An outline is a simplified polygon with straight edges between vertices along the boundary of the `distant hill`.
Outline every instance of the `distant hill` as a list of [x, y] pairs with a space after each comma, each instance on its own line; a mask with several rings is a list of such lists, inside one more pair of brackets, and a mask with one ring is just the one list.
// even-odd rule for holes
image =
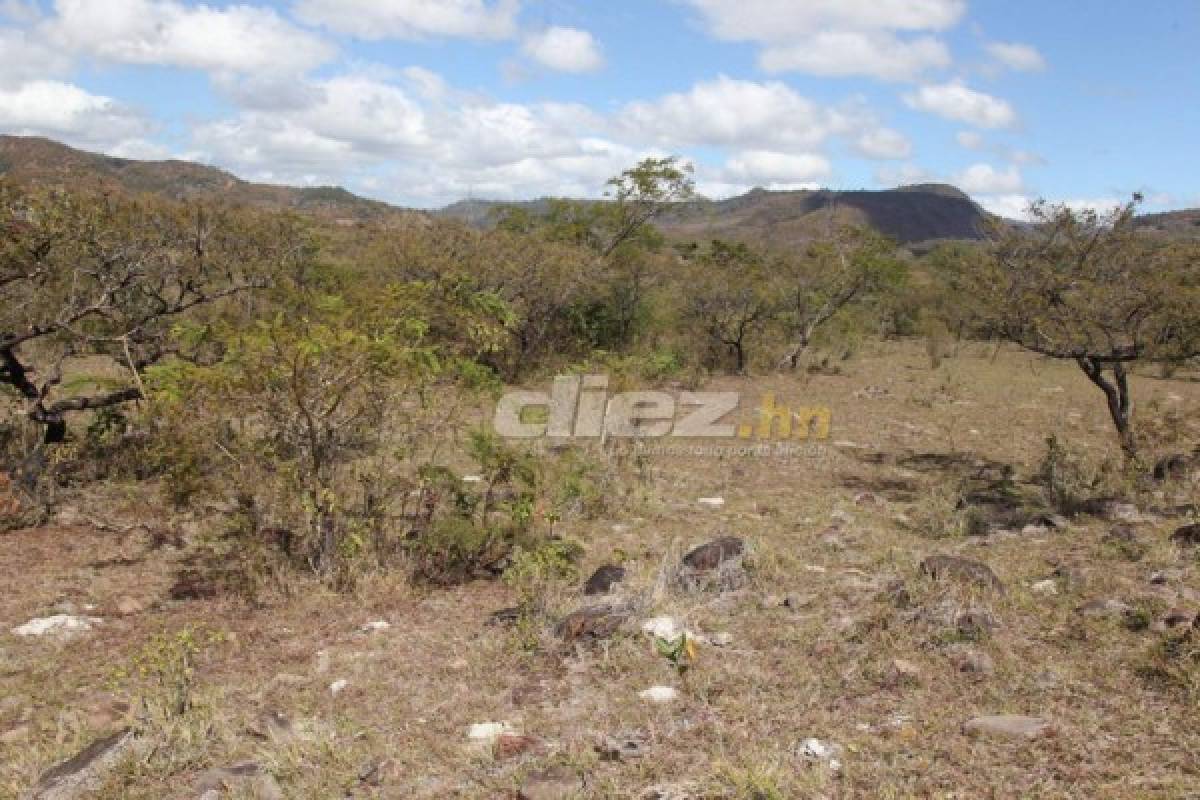
[[[839, 191], [827, 190], [775, 191], [759, 189], [721, 201], [700, 200], [678, 208], [658, 220], [656, 224], [670, 237], [681, 239], [721, 238], [791, 246], [824, 235], [833, 218], [840, 222], [868, 225], [902, 243], [909, 244], [950, 239], [969, 240], [982, 238], [988, 214], [963, 193], [949, 185], [926, 184], [879, 191]], [[437, 214], [480, 226], [490, 224], [493, 210], [504, 203], [467, 199], [441, 209]], [[545, 199], [516, 204], [535, 212], [546, 204]]]
[[44, 138], [0, 135], [0, 174], [20, 182], [115, 187], [131, 193], [149, 193], [177, 200], [194, 199], [218, 199], [235, 204], [270, 209], [298, 211], [345, 223], [377, 221], [413, 213], [382, 202], [363, 198], [337, 187], [294, 187], [247, 182], [218, 168], [181, 160], [145, 161], [117, 158], [78, 150]]
[[831, 220], [867, 225], [903, 244], [912, 244], [937, 240], [971, 240], [983, 237], [989, 215], [965, 194], [951, 186], [928, 184], [876, 191], [861, 190], [851, 191], [817, 190], [775, 191], [756, 189], [746, 194], [721, 201], [700, 203], [683, 208], [662, 221], [662, 226], [671, 234], [685, 238], [717, 237], [768, 242], [777, 245], [795, 245], [821, 236], [829, 230]]
[[1200, 238], [1200, 209], [1191, 209], [1142, 215], [1138, 219], [1138, 224], [1143, 227], [1172, 236], [1186, 238]]

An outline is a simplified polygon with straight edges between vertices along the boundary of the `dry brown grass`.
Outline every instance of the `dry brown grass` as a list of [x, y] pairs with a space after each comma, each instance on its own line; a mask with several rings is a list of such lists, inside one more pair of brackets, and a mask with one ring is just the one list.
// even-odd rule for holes
[[[152, 725], [163, 746], [113, 779], [110, 798], [190, 797], [199, 772], [252, 759], [275, 775], [289, 797], [510, 798], [528, 772], [564, 764], [586, 776], [586, 797], [626, 799], [657, 783], [692, 783], [696, 798], [1188, 797], [1200, 783], [1200, 723], [1195, 663], [1162, 653], [1167, 634], [1130, 628], [1122, 617], [1084, 617], [1073, 610], [1093, 598], [1116, 598], [1153, 618], [1172, 604], [1200, 611], [1200, 564], [1166, 541], [1179, 519], [1154, 516], [1136, 525], [1147, 550], [1138, 561], [1102, 538], [1112, 523], [1080, 516], [1068, 530], [1010, 536], [933, 538], [914, 521], [938, 504], [981, 464], [1012, 466], [1018, 484], [1034, 472], [1051, 432], [1097, 461], [1116, 452], [1099, 397], [1073, 367], [975, 346], [933, 371], [919, 343], [877, 346], [836, 376], [717, 381], [717, 387], [741, 389], [751, 406], [764, 390], [796, 405], [829, 405], [835, 413], [832, 441], [805, 446], [797, 458], [656, 458], [639, 483], [628, 460], [616, 462], [638, 490], [597, 520], [570, 518], [563, 529], [587, 547], [585, 570], [622, 558], [632, 575], [625, 588], [652, 614], [677, 614], [695, 631], [732, 633], [730, 647], [702, 647], [697, 664], [682, 680], [637, 629], [590, 648], [565, 649], [546, 632], [532, 651], [510, 630], [483, 624], [491, 611], [514, 604], [511, 589], [483, 581], [451, 590], [415, 591], [398, 576], [364, 577], [352, 595], [334, 595], [298, 577], [251, 608], [232, 598], [175, 602], [167, 594], [180, 553], [137, 531], [119, 535], [84, 524], [15, 533], [1, 538], [0, 696], [17, 698], [0, 710], [0, 732], [27, 723], [28, 738], [0, 748], [0, 796], [15, 796], [44, 769], [117, 722], [86, 711], [101, 691], [134, 703], [150, 689], [135, 677], [119, 677], [154, 633], [194, 627], [223, 634], [198, 655], [193, 711]], [[661, 576], [688, 547], [724, 533], [742, 535], [751, 546], [751, 585], [728, 594], [685, 595], [667, 588]], [[15, 638], [7, 630], [66, 601], [106, 618], [94, 633], [65, 644]], [[1031, 743], [968, 739], [959, 728], [970, 716], [1004, 712], [1041, 715], [1055, 722], [1055, 736]], [[1004, 595], [927, 580], [916, 565], [932, 553], [957, 553], [989, 563], [1008, 588]], [[468, 747], [468, 725], [504, 720], [545, 741], [546, 750], [503, 762]], [[1200, 404], [1200, 384], [1142, 378], [1136, 386], [1143, 403]], [[628, 762], [602, 762], [592, 747], [601, 735], [643, 736], [647, 756]], [[797, 747], [808, 736], [842, 745], [842, 773], [805, 762]], [[584, 605], [577, 585], [553, 584], [543, 598], [553, 617]], [[983, 607], [996, 619], [996, 629], [976, 637], [954, 625], [955, 612]], [[960, 672], [955, 659], [965, 646], [992, 656], [995, 672], [981, 676]], [[291, 737], [256, 736], [265, 712], [284, 711], [295, 723]], [[638, 691], [659, 683], [680, 687], [682, 699], [660, 707], [639, 700]], [[119, 617], [115, 606], [127, 595], [147, 602], [143, 612]], [[915, 663], [920, 679], [895, 681], [892, 660]], [[133, 495], [114, 514], [130, 520], [149, 516]], [[1042, 596], [1029, 587], [1057, 571], [1057, 596]], [[392, 623], [388, 630], [364, 635], [359, 627], [378, 618]], [[1145, 498], [1163, 505], [1197, 499], [1181, 486], [1179, 497]], [[727, 501], [720, 510], [702, 508], [696, 498], [718, 495]], [[1175, 568], [1167, 586], [1150, 585], [1151, 572]], [[838, 532], [828, 531], [836, 511], [851, 518]], [[764, 602], [791, 593], [794, 609]], [[327, 687], [341, 678], [350, 686], [335, 698]], [[866, 491], [882, 502], [855, 502]]]

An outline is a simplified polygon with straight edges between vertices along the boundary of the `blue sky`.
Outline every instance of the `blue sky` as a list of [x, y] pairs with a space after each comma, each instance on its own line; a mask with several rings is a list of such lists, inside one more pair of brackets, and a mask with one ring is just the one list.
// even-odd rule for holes
[[954, 182], [990, 209], [1015, 216], [1034, 198], [1103, 207], [1142, 191], [1151, 209], [1200, 206], [1196, 143], [1200, 138], [1200, 3], [1193, 0], [1042, 0], [276, 0], [196, 3], [174, 0], [0, 0], [0, 132], [43, 135], [93, 150], [136, 158], [187, 158], [220, 166], [248, 179], [295, 184], [336, 184], [392, 202], [430, 208], [465, 196], [511, 199], [549, 195], [596, 196], [607, 178], [648, 154], [678, 154], [695, 163], [698, 187], [709, 196], [728, 196], [756, 186], [870, 188], [925, 181]]

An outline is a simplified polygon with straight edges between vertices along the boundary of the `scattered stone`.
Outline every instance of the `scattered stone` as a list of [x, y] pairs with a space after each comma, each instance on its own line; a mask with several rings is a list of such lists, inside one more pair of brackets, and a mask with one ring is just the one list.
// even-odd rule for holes
[[742, 563], [746, 544], [738, 537], [726, 536], [717, 539], [691, 550], [684, 556], [677, 577], [680, 586], [685, 592], [712, 590], [723, 592], [742, 588], [748, 580]]
[[68, 638], [91, 631], [94, 625], [103, 622], [97, 618], [77, 616], [69, 614], [57, 614], [49, 617], [34, 619], [11, 630], [14, 635], [25, 637], [33, 637], [50, 636], [62, 638]]
[[1149, 577], [1149, 582], [1153, 585], [1159, 586], [1178, 581], [1184, 577], [1184, 571], [1176, 568], [1171, 568], [1163, 570], [1155, 571]]
[[1179, 527], [1171, 536], [1171, 541], [1180, 546], [1190, 547], [1200, 545], [1200, 522]]
[[956, 647], [951, 652], [951, 661], [959, 672], [980, 676], [990, 675], [995, 671], [994, 662], [989, 654], [972, 647]]
[[1196, 455], [1172, 454], [1162, 458], [1154, 465], [1153, 476], [1156, 481], [1182, 481], [1188, 479], [1200, 460]]
[[703, 498], [699, 498], [698, 503], [701, 505], [714, 509], [723, 507], [725, 503], [724, 499], [720, 497], [705, 497]]
[[284, 740], [291, 736], [293, 729], [293, 723], [286, 714], [277, 710], [270, 710], [260, 715], [256, 723], [248, 728], [248, 733], [256, 738], [266, 740]]
[[485, 480], [482, 475], [466, 475], [461, 478], [462, 482], [467, 483], [473, 484], [477, 483], [481, 483]]
[[518, 733], [508, 722], [486, 722], [473, 724], [468, 728], [466, 736], [469, 741], [491, 745], [502, 735]]
[[853, 518], [850, 514], [840, 509], [838, 509], [831, 512], [830, 516], [836, 525], [844, 525], [853, 523]]
[[137, 741], [132, 729], [126, 729], [94, 741], [75, 756], [51, 768], [41, 776], [31, 795], [34, 800], [71, 800], [95, 796], [107, 776], [134, 747]]
[[556, 626], [555, 634], [566, 642], [587, 641], [596, 641], [610, 637], [619, 631], [628, 618], [628, 612], [609, 606], [598, 606], [578, 610], [568, 615]]
[[1161, 621], [1161, 625], [1165, 629], [1183, 628], [1192, 627], [1200, 618], [1194, 611], [1182, 608], [1171, 608], [1166, 612]]
[[595, 750], [602, 761], [619, 762], [641, 759], [645, 754], [646, 746], [645, 737], [639, 734], [628, 734], [617, 737], [604, 736], [595, 746]]
[[360, 632], [367, 634], [385, 631], [391, 628], [391, 624], [384, 620], [375, 620], [377, 621], [368, 622], [360, 628]]
[[840, 759], [842, 747], [836, 743], [826, 742], [816, 738], [808, 738], [801, 743], [799, 749], [800, 755], [811, 762], [824, 763], [832, 772], [840, 772], [842, 765]]
[[518, 793], [519, 800], [566, 800], [581, 796], [585, 786], [583, 778], [571, 768], [557, 767], [530, 774], [522, 784]]
[[923, 560], [920, 565], [920, 571], [934, 580], [940, 580], [944, 578], [968, 581], [1004, 594], [1004, 587], [1000, 580], [989, 566], [981, 562], [953, 555], [934, 555]]
[[1128, 614], [1133, 611], [1132, 607], [1120, 601], [1109, 598], [1099, 598], [1087, 602], [1075, 608], [1075, 612], [1084, 616], [1093, 617], [1102, 617]]
[[645, 700], [656, 703], [668, 703], [677, 699], [679, 694], [677, 690], [671, 687], [660, 686], [656, 686], [639, 692], [639, 697]]
[[494, 758], [499, 761], [513, 759], [527, 754], [543, 752], [546, 748], [544, 743], [536, 737], [520, 734], [505, 732], [500, 734], [494, 739], [493, 752]]
[[617, 565], [605, 565], [598, 568], [587, 581], [584, 588], [584, 595], [601, 595], [609, 593], [613, 587], [624, 580], [626, 576], [626, 569]]
[[714, 540], [691, 550], [682, 559], [685, 566], [698, 571], [710, 571], [715, 570], [728, 561], [739, 559], [743, 556], [745, 549], [745, 542], [738, 537], [726, 536]]
[[877, 495], [868, 491], [856, 493], [854, 500], [856, 506], [879, 506], [884, 505], [885, 501]]
[[339, 679], [330, 684], [329, 689], [331, 693], [335, 697], [344, 691], [349, 687], [349, 681], [344, 679]]
[[148, 607], [144, 601], [129, 596], [120, 598], [116, 605], [116, 609], [119, 615], [124, 616], [132, 616], [143, 613]]
[[214, 792], [219, 797], [223, 790], [238, 792], [244, 791], [257, 800], [283, 800], [284, 794], [276, 779], [260, 765], [254, 762], [243, 762], [229, 767], [211, 769], [202, 774], [197, 783], [197, 790], [204, 796]]
[[1052, 733], [1053, 727], [1051, 723], [1043, 718], [1027, 716], [1002, 714], [977, 717], [965, 722], [962, 727], [963, 733], [972, 736], [982, 736], [999, 738], [1036, 739]]
[[817, 601], [817, 596], [810, 594], [800, 594], [790, 593], [783, 598], [782, 606], [792, 611], [797, 611], [810, 606]]
[[689, 633], [681, 621], [674, 617], [666, 616], [658, 616], [645, 621], [641, 628], [643, 632], [655, 638], [673, 642], [685, 634]]
[[1057, 583], [1052, 579], [1045, 579], [1036, 582], [1031, 585], [1031, 591], [1037, 594], [1045, 596], [1055, 596], [1059, 594]]
[[484, 624], [488, 626], [507, 626], [515, 624], [521, 618], [522, 609], [519, 607], [508, 607], [492, 612]]
[[655, 785], [645, 788], [638, 796], [638, 800], [696, 800], [699, 791], [695, 785], [690, 783], [674, 783], [668, 784], [664, 783]]
[[723, 648], [732, 645], [733, 641], [733, 634], [726, 632], [718, 632], [704, 637], [705, 641], [712, 646]]

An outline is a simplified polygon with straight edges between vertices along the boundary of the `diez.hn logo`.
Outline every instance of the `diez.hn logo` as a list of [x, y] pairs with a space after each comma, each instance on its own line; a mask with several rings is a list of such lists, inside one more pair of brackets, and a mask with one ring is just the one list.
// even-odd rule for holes
[[629, 391], [608, 395], [608, 376], [603, 375], [557, 376], [550, 392], [514, 391], [506, 393], [497, 404], [494, 416], [494, 428], [501, 436], [518, 439], [553, 438], [624, 438], [641, 439], [665, 437], [715, 439], [828, 439], [833, 415], [827, 407], [803, 407], [795, 409], [777, 403], [774, 393], [764, 393], [755, 422], [735, 423], [725, 419], [739, 409], [741, 397], [738, 392], [680, 392], [677, 396], [661, 391]]

